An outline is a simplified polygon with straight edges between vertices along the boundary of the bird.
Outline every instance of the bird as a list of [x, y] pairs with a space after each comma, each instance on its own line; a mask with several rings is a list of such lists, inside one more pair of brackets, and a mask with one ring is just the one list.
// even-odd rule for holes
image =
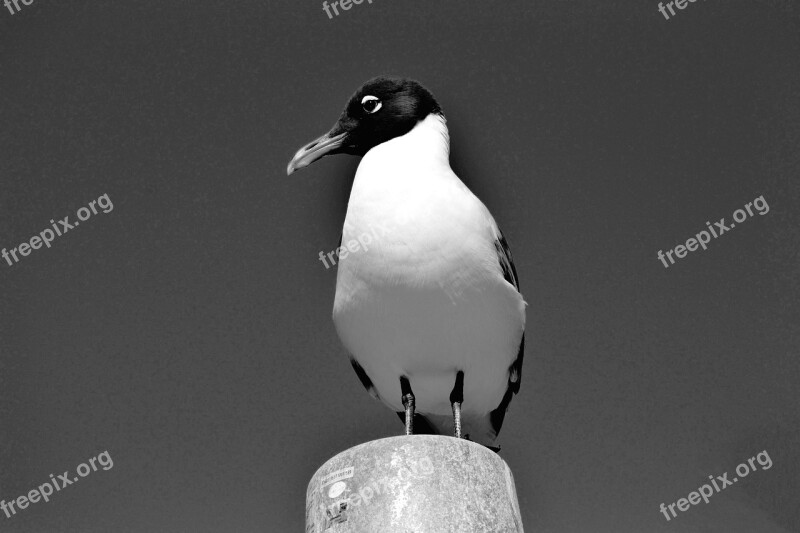
[[298, 150], [287, 166], [287, 176], [333, 153], [362, 156], [353, 179], [340, 245], [332, 320], [358, 378], [371, 395], [398, 413], [405, 426], [405, 434], [435, 434], [467, 439], [499, 452], [496, 440], [511, 399], [519, 392], [524, 351], [526, 308], [508, 243], [488, 209], [455, 174], [449, 163], [450, 144], [446, 118], [433, 94], [413, 78], [378, 76], [367, 81], [352, 95], [332, 129]]

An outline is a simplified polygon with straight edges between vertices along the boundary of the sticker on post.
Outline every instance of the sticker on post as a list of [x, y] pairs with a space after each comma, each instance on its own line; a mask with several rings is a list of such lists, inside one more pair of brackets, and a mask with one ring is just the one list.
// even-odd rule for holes
[[349, 467], [331, 473], [322, 478], [320, 483], [321, 489], [332, 483], [346, 479], [352, 478], [354, 475], [354, 467]]
[[344, 481], [338, 481], [330, 485], [328, 492], [328, 498], [335, 498], [341, 495], [345, 490], [347, 486]]

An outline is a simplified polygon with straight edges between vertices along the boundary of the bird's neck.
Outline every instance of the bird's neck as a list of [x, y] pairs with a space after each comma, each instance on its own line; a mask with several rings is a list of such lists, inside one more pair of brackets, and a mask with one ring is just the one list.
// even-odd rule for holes
[[386, 164], [394, 162], [406, 164], [410, 162], [414, 162], [428, 166], [442, 164], [449, 166], [449, 154], [450, 148], [449, 133], [444, 115], [437, 113], [432, 113], [417, 123], [408, 133], [385, 142], [375, 147], [366, 154], [364, 159], [377, 159]]
[[413, 254], [409, 255], [407, 248], [411, 242], [417, 251], [442, 248], [439, 229], [454, 224], [458, 225], [473, 204], [474, 197], [453, 172], [449, 164], [449, 137], [444, 116], [437, 114], [430, 114], [405, 135], [392, 139], [373, 148], [361, 160], [352, 186], [343, 233], [345, 239], [356, 238], [365, 232], [374, 232], [374, 246], [383, 257], [391, 256], [393, 261], [417, 264]]
[[393, 212], [417, 208], [432, 202], [432, 191], [445, 191], [441, 194], [453, 194], [451, 189], [464, 187], [449, 165], [449, 136], [445, 119], [442, 115], [432, 113], [415, 125], [408, 133], [385, 142], [371, 149], [361, 160], [352, 187], [347, 217], [355, 219], [362, 215], [368, 218], [378, 216], [393, 216]]

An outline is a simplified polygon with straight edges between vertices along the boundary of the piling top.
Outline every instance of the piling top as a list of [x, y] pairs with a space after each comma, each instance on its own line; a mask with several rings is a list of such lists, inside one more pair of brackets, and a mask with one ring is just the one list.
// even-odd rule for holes
[[425, 435], [414, 435], [386, 438], [368, 442], [343, 451], [323, 464], [312, 477], [307, 489], [306, 508], [306, 533], [523, 533], [522, 523], [512, 474], [507, 464], [495, 453], [481, 445], [452, 437]]

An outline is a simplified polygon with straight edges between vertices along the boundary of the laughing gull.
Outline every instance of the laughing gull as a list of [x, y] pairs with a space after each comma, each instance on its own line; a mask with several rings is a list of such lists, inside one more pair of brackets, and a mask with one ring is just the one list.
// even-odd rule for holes
[[[289, 174], [327, 155], [342, 153], [362, 156], [352, 187], [343, 230], [340, 255], [333, 315], [335, 326], [359, 378], [372, 396], [381, 400], [404, 420], [407, 433], [450, 434], [472, 440], [496, 450], [495, 441], [512, 397], [519, 391], [524, 347], [525, 306], [509, 248], [490, 212], [453, 172], [449, 163], [449, 136], [444, 115], [433, 95], [418, 82], [403, 78], [379, 77], [367, 81], [350, 99], [332, 130], [298, 150], [286, 169]], [[370, 239], [356, 240], [368, 234]]]

